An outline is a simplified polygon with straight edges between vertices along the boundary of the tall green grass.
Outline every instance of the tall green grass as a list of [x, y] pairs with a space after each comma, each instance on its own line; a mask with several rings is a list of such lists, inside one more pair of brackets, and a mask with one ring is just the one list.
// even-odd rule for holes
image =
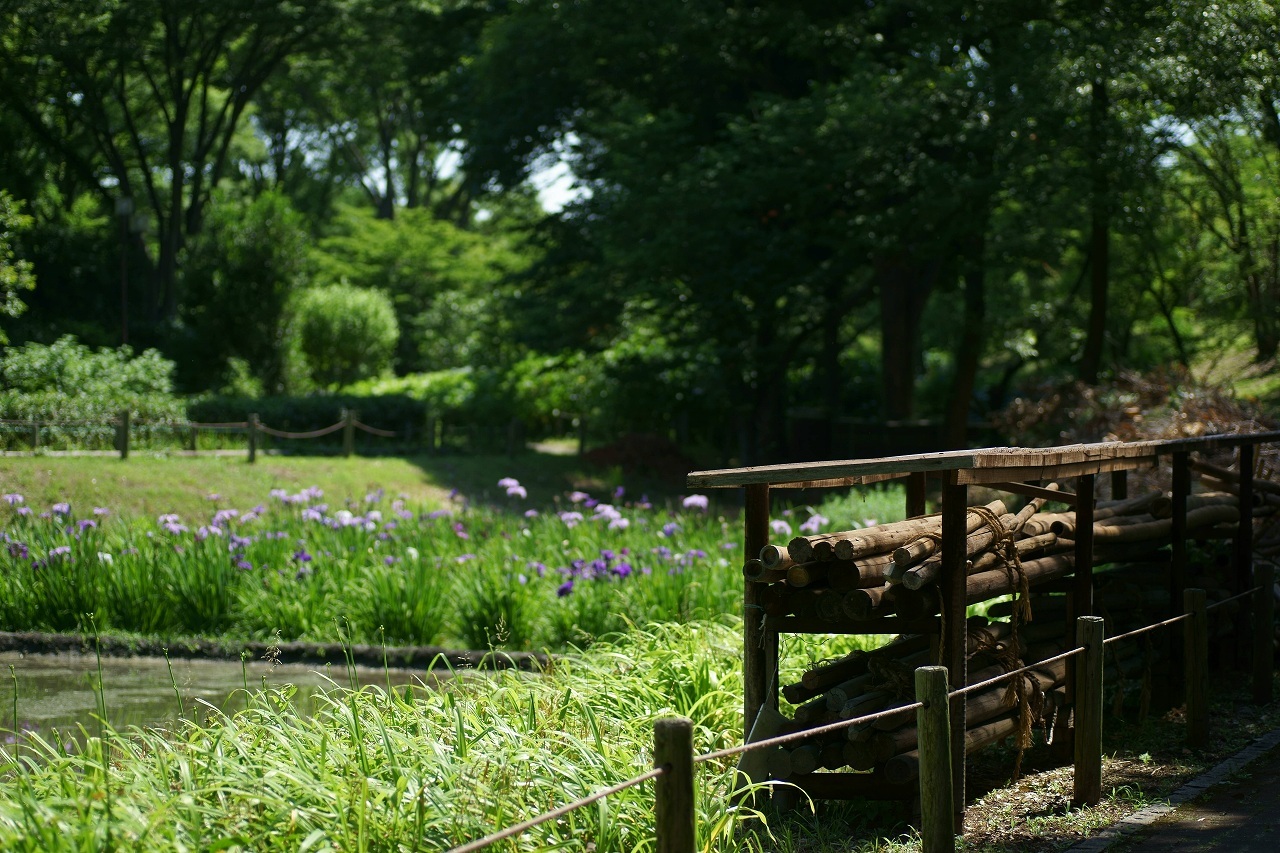
[[[257, 693], [246, 711], [227, 717], [205, 709], [207, 724], [185, 722], [175, 731], [136, 731], [89, 736], [83, 749], [67, 753], [55, 743], [36, 742], [36, 753], [7, 763], [7, 782], [0, 787], [0, 848], [7, 850], [101, 850], [109, 834], [120, 849], [373, 850], [442, 850], [479, 837], [650, 769], [653, 721], [673, 713], [693, 719], [698, 752], [734, 745], [741, 726], [740, 623], [654, 624], [598, 643], [589, 655], [572, 655], [543, 676], [512, 673], [462, 678], [437, 691], [418, 691], [408, 698], [394, 691], [336, 688], [326, 695], [314, 717], [299, 715], [288, 701], [287, 690]], [[626, 851], [653, 849], [653, 791], [648, 782], [493, 849]], [[730, 763], [700, 765], [697, 780], [700, 848], [733, 852], [784, 849], [765, 824], [728, 798], [733, 775]], [[108, 765], [111, 809], [107, 814]]]

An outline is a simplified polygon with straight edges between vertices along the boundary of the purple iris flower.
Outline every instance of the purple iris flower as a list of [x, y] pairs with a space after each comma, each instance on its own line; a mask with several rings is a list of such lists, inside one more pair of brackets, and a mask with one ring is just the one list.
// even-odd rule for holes
[[70, 504], [66, 502], [59, 502], [52, 505], [51, 509], [54, 514], [61, 515], [66, 515], [70, 513]]
[[568, 579], [557, 588], [557, 596], [562, 598], [570, 595], [573, 589], [574, 583], [573, 579]]

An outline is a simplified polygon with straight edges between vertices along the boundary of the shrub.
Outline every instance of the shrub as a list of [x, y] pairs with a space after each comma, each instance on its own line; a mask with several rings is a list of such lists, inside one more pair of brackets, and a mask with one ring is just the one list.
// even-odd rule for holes
[[294, 303], [295, 330], [300, 350], [306, 359], [314, 380], [324, 387], [335, 387], [388, 372], [399, 337], [399, 328], [390, 298], [383, 292], [358, 288], [343, 283], [304, 290]]
[[[330, 426], [339, 420], [343, 409], [354, 410], [362, 422], [375, 426], [399, 431], [405, 427], [418, 428], [425, 422], [426, 410], [422, 404], [405, 395], [390, 395], [367, 396], [348, 394], [309, 396], [277, 396], [262, 398], [239, 396], [211, 396], [190, 401], [186, 409], [191, 421], [209, 423], [244, 421], [249, 413], [256, 412], [264, 424], [277, 429], [299, 432], [315, 430]], [[341, 438], [336, 434], [333, 438], [335, 445]]]
[[148, 420], [174, 421], [183, 419], [183, 406], [173, 393], [174, 363], [152, 348], [136, 355], [130, 347], [90, 349], [71, 336], [64, 336], [51, 345], [32, 343], [7, 349], [0, 361], [0, 417], [49, 421], [106, 420], [128, 408], [134, 416]]

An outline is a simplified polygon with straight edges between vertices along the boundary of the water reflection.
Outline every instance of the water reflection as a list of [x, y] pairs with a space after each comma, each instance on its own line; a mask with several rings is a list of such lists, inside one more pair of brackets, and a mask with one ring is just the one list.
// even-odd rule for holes
[[[172, 660], [172, 676], [164, 658], [102, 658], [102, 674], [107, 722], [119, 732], [131, 727], [172, 727], [179, 717], [179, 701], [187, 719], [204, 720], [215, 708], [229, 715], [246, 707], [246, 689], [273, 688], [291, 684], [298, 688], [292, 700], [302, 713], [314, 713], [320, 691], [350, 684], [347, 667], [307, 664], [274, 664], [268, 661]], [[94, 655], [25, 655], [18, 653], [0, 653], [0, 727], [12, 744], [15, 732], [37, 732], [50, 740], [80, 737], [81, 726], [92, 735], [98, 732], [96, 695], [97, 661]], [[436, 681], [426, 670], [354, 668], [358, 683], [402, 690], [407, 685], [416, 690]]]

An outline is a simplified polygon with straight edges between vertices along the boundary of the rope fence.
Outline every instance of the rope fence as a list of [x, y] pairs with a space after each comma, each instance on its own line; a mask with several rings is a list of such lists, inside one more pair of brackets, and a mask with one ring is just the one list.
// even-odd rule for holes
[[1085, 647], [1079, 646], [1069, 651], [1047, 659], [1012, 670], [991, 678], [953, 691], [948, 694], [949, 699], [980, 690], [1029, 671], [1042, 668], [1058, 661], [1071, 658], [1086, 651]]
[[101, 421], [59, 421], [0, 419], [0, 426], [29, 431], [27, 441], [33, 453], [70, 440], [83, 447], [85, 435], [68, 437], [68, 431], [77, 429], [93, 431], [92, 445], [111, 447], [123, 458], [127, 458], [135, 437], [145, 446], [156, 441], [166, 432], [174, 436], [183, 435], [180, 443], [187, 452], [199, 452], [198, 439], [199, 432], [218, 433], [243, 433], [246, 437], [249, 462], [255, 461], [260, 437], [264, 436], [283, 440], [312, 440], [342, 432], [343, 456], [351, 456], [354, 452], [354, 435], [357, 430], [379, 438], [393, 439], [402, 436], [401, 432], [376, 427], [359, 421], [353, 411], [343, 410], [342, 419], [335, 424], [310, 431], [291, 431], [275, 428], [262, 423], [256, 414], [251, 414], [247, 420], [236, 422], [150, 421], [135, 420], [129, 411], [122, 411], [117, 417]]
[[331, 426], [306, 432], [291, 432], [275, 429], [260, 423], [256, 427], [260, 432], [273, 437], [284, 439], [310, 439], [322, 437], [342, 430], [345, 426], [345, 422], [340, 422]]
[[544, 823], [564, 816], [578, 809], [595, 803], [613, 794], [619, 793], [669, 772], [669, 766], [659, 766], [647, 772], [593, 793], [573, 802], [458, 847], [450, 849], [449, 853], [472, 853], [521, 834]]
[[1111, 644], [1126, 639], [1153, 631], [1159, 628], [1174, 624], [1190, 618], [1191, 614], [1184, 613], [1184, 614], [1133, 630], [1126, 633], [1111, 637], [1104, 640], [1104, 644]]
[[[1259, 654], [1263, 648], [1270, 653], [1274, 599], [1268, 601], [1275, 571], [1269, 565], [1257, 566], [1257, 586], [1207, 606], [1203, 590], [1186, 589], [1183, 614], [1105, 639], [1101, 616], [1082, 616], [1076, 621], [1079, 645], [1060, 654], [948, 692], [945, 667], [927, 666], [916, 668], [916, 701], [881, 711], [692, 756], [691, 722], [676, 717], [655, 722], [655, 769], [454, 849], [448, 853], [473, 853], [647, 781], [660, 780], [655, 789], [658, 850], [692, 851], [692, 826], [686, 827], [694, 799], [692, 766], [805, 740], [912, 711], [918, 714], [922, 839], [926, 850], [955, 849], [951, 806], [950, 701], [1055, 662], [1077, 658], [1075, 679], [1074, 802], [1078, 805], [1094, 805], [1101, 801], [1102, 657], [1103, 646], [1182, 622], [1187, 623], [1184, 658], [1186, 667], [1188, 743], [1203, 744], [1209, 718], [1207, 702], [1208, 611], [1253, 595], [1260, 601], [1255, 620], [1255, 699], [1270, 701], [1272, 656]], [[687, 765], [687, 772], [678, 772], [672, 759], [658, 763], [664, 755], [669, 759], [674, 755], [659, 745], [661, 725], [684, 723], [689, 738], [678, 763]], [[664, 777], [680, 777], [672, 790], [659, 791]], [[689, 844], [672, 843], [671, 838], [688, 836]], [[1266, 680], [1265, 695], [1256, 682]], [[670, 817], [673, 807], [684, 819]]]

